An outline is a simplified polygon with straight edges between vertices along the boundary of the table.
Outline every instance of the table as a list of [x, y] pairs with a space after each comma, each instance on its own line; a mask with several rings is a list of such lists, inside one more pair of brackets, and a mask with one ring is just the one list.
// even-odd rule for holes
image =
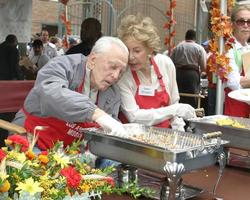
[[[246, 200], [249, 198], [250, 182], [250, 170], [226, 166], [223, 176], [217, 190], [216, 197], [222, 198], [224, 200]], [[203, 169], [193, 171], [187, 174], [183, 175], [183, 180], [184, 184], [190, 185], [201, 188], [205, 190], [202, 194], [196, 197], [192, 198], [192, 200], [214, 200], [212, 193], [213, 187], [215, 183], [218, 173], [218, 166], [216, 165]], [[118, 195], [104, 195], [102, 200], [131, 200], [134, 199], [127, 195], [120, 196]], [[149, 200], [151, 199], [143, 197], [138, 200]], [[156, 176], [161, 179], [164, 176], [160, 175]], [[153, 175], [152, 179], [155, 180], [155, 176]]]

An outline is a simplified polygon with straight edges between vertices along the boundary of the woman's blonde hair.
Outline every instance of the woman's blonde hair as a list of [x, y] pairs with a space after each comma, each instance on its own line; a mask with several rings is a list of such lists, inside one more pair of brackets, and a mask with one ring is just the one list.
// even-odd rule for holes
[[150, 17], [141, 17], [143, 16], [139, 14], [137, 15], [129, 15], [122, 19], [117, 31], [118, 35], [119, 38], [124, 41], [129, 37], [131, 37], [137, 41], [144, 43], [144, 44], [147, 48], [151, 49], [156, 53], [160, 51], [161, 50], [160, 39], [159, 35], [158, 34], [158, 30]]
[[235, 5], [237, 6], [233, 7], [231, 14], [231, 20], [232, 22], [236, 21], [236, 16], [239, 12], [243, 10], [247, 10], [250, 11], [250, 5]]

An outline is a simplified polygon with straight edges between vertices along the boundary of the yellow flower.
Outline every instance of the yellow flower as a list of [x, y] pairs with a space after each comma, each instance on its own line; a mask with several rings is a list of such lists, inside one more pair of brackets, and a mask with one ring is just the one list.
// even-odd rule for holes
[[84, 192], [89, 192], [90, 188], [90, 186], [86, 184], [84, 184], [80, 186], [80, 189]]
[[3, 180], [7, 179], [9, 176], [10, 175], [7, 175], [6, 171], [1, 172], [0, 170], [0, 179]]
[[58, 154], [53, 155], [54, 160], [58, 163], [56, 164], [58, 164], [62, 167], [61, 168], [67, 167], [71, 162], [70, 159], [70, 157], [63, 155], [65, 154], [60, 154], [56, 153]]
[[55, 188], [51, 188], [50, 190], [49, 188], [49, 193], [52, 194], [56, 195], [57, 194], [59, 193], [59, 190]]
[[7, 175], [6, 168], [6, 158], [5, 158], [1, 161], [0, 166], [0, 180], [3, 181], [9, 177], [9, 175]]
[[23, 182], [17, 183], [18, 188], [17, 186], [16, 190], [18, 190], [25, 191], [31, 193], [29, 194], [33, 195], [38, 192], [42, 192], [44, 190], [41, 186], [40, 188], [40, 183], [35, 181], [34, 181], [32, 177], [31, 177], [27, 179], [26, 179], [24, 183]]
[[40, 180], [43, 181], [48, 181], [49, 179], [49, 174], [50, 173], [46, 172], [41, 176], [40, 175]]
[[10, 151], [8, 156], [11, 160], [12, 159], [19, 161], [20, 163], [24, 163], [26, 161], [26, 157], [24, 153], [14, 152], [16, 151], [11, 151], [11, 153]]

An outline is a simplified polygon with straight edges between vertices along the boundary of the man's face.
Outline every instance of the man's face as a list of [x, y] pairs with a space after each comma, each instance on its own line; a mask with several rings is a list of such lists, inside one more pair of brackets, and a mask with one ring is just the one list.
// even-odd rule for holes
[[115, 45], [112, 45], [110, 51], [103, 53], [91, 53], [88, 57], [88, 66], [91, 70], [91, 89], [97, 89], [101, 91], [103, 91], [107, 89], [107, 88], [115, 83], [120, 79], [122, 75], [126, 70], [127, 65], [128, 61], [128, 54]]
[[41, 39], [43, 43], [47, 43], [49, 40], [49, 35], [48, 31], [42, 31], [41, 35]]
[[33, 47], [34, 55], [41, 55], [43, 50], [43, 46], [35, 46]]
[[233, 25], [234, 35], [235, 36], [237, 40], [241, 41], [243, 40], [247, 41], [250, 35], [250, 11], [246, 10], [242, 10], [237, 13], [234, 23], [233, 21]]

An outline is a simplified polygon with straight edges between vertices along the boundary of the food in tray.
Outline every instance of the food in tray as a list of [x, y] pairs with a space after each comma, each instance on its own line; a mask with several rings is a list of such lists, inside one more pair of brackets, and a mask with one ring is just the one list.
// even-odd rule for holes
[[230, 126], [235, 122], [231, 119], [229, 118], [222, 118], [224, 119], [220, 119], [216, 120], [216, 124], [217, 124], [221, 126]]
[[185, 134], [177, 132], [168, 132], [170, 133], [153, 130], [155, 131], [150, 131], [145, 133], [137, 134], [132, 134], [128, 136], [128, 139], [159, 147], [164, 148], [170, 150], [180, 150], [201, 146], [203, 141], [202, 141], [200, 137], [193, 135]]
[[231, 126], [237, 128], [247, 128], [246, 126], [242, 124], [235, 120], [228, 118], [222, 118], [224, 119], [220, 119], [216, 120], [216, 124], [220, 125], [221, 126]]
[[140, 134], [133, 134], [127, 138], [129, 139], [141, 142], [148, 144], [154, 145], [155, 146], [159, 146], [164, 148], [168, 147], [168, 149], [174, 149], [178, 146], [171, 141], [173, 141], [170, 134], [153, 136], [153, 134], [151, 137], [146, 135], [147, 134], [144, 133]]

